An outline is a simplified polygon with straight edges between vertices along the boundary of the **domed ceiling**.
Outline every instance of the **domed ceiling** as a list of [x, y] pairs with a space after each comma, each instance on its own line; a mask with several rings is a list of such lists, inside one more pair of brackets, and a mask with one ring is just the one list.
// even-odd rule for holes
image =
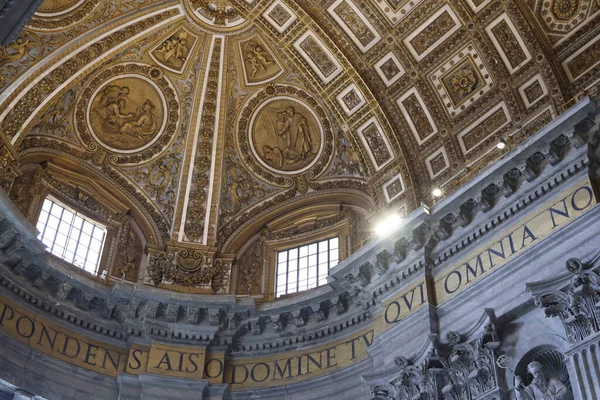
[[[17, 40], [0, 51], [0, 128], [22, 163], [61, 163], [93, 180], [110, 182], [112, 194], [148, 221], [144, 243], [154, 248], [190, 246], [213, 257], [228, 253], [233, 261], [264, 225], [295, 208], [336, 201], [352, 206], [364, 220], [390, 210], [405, 214], [432, 200], [431, 191], [436, 186], [449, 193], [565, 110], [572, 98], [591, 87], [598, 78], [600, 46], [599, 2], [595, 0], [314, 0], [117, 0], [46, 0]], [[501, 151], [494, 146], [501, 139], [507, 140], [508, 148]]]

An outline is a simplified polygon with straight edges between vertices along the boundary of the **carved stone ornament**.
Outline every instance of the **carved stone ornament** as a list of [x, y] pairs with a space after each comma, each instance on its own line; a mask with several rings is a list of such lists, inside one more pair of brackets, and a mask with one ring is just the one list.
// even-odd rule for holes
[[151, 254], [149, 258], [149, 277], [155, 286], [165, 286], [174, 285], [190, 287], [209, 287], [214, 293], [218, 293], [226, 291], [228, 285], [231, 268], [231, 263], [218, 259], [214, 260], [210, 255], [196, 251], [183, 250], [176, 252], [172, 252], [168, 251]]
[[495, 363], [497, 349], [500, 344], [494, 323], [488, 320], [480, 334], [471, 340], [461, 343], [461, 335], [456, 332], [449, 332], [446, 344], [433, 343], [430, 352], [422, 361], [415, 364], [403, 357], [396, 357], [395, 361], [400, 370], [397, 378], [387, 384], [373, 386], [371, 389], [374, 395], [373, 400], [452, 399], [470, 399], [497, 398], [499, 370]]
[[[515, 392], [517, 400], [544, 400], [548, 398], [566, 400], [572, 400], [573, 398], [567, 367], [564, 361], [564, 355], [556, 350], [548, 349], [535, 353], [526, 364], [521, 366], [522, 373], [525, 368], [527, 372], [525, 380], [516, 372], [514, 380]], [[521, 360], [520, 365], [526, 360]]]
[[264, 180], [282, 186], [291, 186], [294, 182], [287, 176], [305, 174], [307, 179], [312, 180], [321, 174], [325, 169], [333, 152], [333, 134], [325, 111], [313, 97], [301, 89], [290, 86], [274, 86], [261, 91], [247, 103], [238, 122], [238, 140], [239, 150], [245, 162], [255, 174]]
[[589, 270], [583, 270], [580, 261], [576, 259], [571, 259], [567, 261], [567, 269], [574, 274], [569, 287], [564, 290], [540, 295], [536, 297], [535, 301], [537, 305], [545, 310], [546, 317], [559, 317], [563, 324], [569, 343], [578, 343], [590, 336], [600, 332], [600, 278], [596, 272]]
[[91, 152], [98, 151], [98, 146], [102, 147], [109, 153], [113, 153], [109, 160], [116, 164], [137, 162], [150, 158], [165, 148], [176, 132], [179, 118], [179, 108], [174, 89], [159, 69], [147, 65], [131, 64], [120, 64], [98, 74], [85, 89], [77, 104], [76, 113], [76, 128], [81, 139]]

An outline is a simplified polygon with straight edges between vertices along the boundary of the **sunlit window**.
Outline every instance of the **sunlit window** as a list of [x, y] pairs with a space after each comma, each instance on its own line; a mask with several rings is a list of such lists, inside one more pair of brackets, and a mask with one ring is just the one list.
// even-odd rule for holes
[[47, 247], [48, 251], [66, 261], [93, 274], [97, 274], [101, 255], [106, 235], [106, 228], [97, 222], [90, 219], [49, 197], [45, 199], [37, 224], [37, 228], [40, 233], [38, 237]]
[[331, 267], [337, 265], [339, 258], [339, 240], [337, 237], [310, 244], [278, 252], [277, 261], [276, 297], [314, 288], [321, 285], [326, 284], [328, 275]]

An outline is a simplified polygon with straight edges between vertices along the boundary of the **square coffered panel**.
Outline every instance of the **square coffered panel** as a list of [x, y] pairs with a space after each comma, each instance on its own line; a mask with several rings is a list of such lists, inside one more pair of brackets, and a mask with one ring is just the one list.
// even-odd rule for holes
[[277, 0], [267, 8], [263, 14], [263, 16], [272, 26], [276, 30], [281, 34], [283, 33], [296, 21], [297, 17], [295, 13], [286, 5], [281, 0]]
[[396, 56], [393, 52], [389, 52], [383, 57], [375, 64], [375, 68], [378, 74], [381, 78], [387, 87], [391, 86], [394, 83], [399, 79], [405, 74], [405, 70], [400, 62]]
[[442, 147], [436, 151], [432, 154], [426, 158], [425, 163], [430, 176], [430, 178], [434, 179], [449, 168], [450, 168], [450, 165], [445, 147]]
[[350, 117], [352, 115], [364, 105], [366, 101], [363, 95], [355, 84], [352, 83], [346, 87], [336, 98], [346, 114]]
[[437, 70], [429, 77], [442, 101], [446, 110], [451, 117], [455, 117], [470, 106], [493, 86], [493, 81], [482, 59], [476, 50], [474, 44], [469, 44], [459, 52], [455, 53], [453, 57]]
[[540, 74], [537, 74], [519, 87], [519, 92], [524, 103], [527, 108], [531, 107], [548, 94], [548, 89]]
[[416, 88], [411, 88], [396, 101], [413, 134], [418, 144], [422, 144], [430, 138], [437, 132], [437, 128], [429, 111], [426, 107]]
[[405, 192], [405, 188], [402, 176], [400, 174], [395, 176], [383, 185], [383, 190], [387, 203], [389, 203], [399, 197]]
[[421, 25], [414, 30], [408, 37], [403, 40], [415, 60], [420, 61], [433, 51], [454, 33], [460, 29], [462, 25], [461, 21], [449, 5], [445, 5], [436, 12]]
[[493, 0], [466, 0], [467, 3], [475, 13], [477, 13], [487, 6]]
[[333, 18], [353, 41], [364, 54], [366, 52], [381, 40], [381, 36], [371, 23], [354, 3], [348, 0], [336, 0], [327, 10]]
[[390, 22], [394, 25], [398, 24], [412, 11], [420, 4], [425, 0], [371, 0], [371, 2], [375, 3]]

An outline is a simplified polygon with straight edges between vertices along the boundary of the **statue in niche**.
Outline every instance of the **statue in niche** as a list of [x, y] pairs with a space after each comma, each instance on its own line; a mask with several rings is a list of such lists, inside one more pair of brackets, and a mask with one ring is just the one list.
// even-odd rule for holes
[[533, 382], [529, 385], [524, 387], [521, 377], [515, 375], [515, 392], [517, 400], [573, 400], [573, 394], [562, 381], [557, 378], [552, 376], [548, 378], [544, 372], [543, 364], [538, 361], [531, 361], [527, 367], [527, 371], [533, 375]]
[[305, 167], [313, 161], [318, 153], [321, 140], [320, 128], [316, 119], [302, 104], [286, 99], [270, 103], [259, 112], [252, 130], [254, 148], [264, 163], [275, 169], [285, 171], [294, 171]]
[[154, 86], [145, 80], [130, 77], [115, 80], [101, 89], [93, 99], [89, 117], [91, 128], [100, 140], [106, 144], [120, 150], [131, 150], [142, 146], [150, 142], [158, 133], [165, 115], [159, 93]]

